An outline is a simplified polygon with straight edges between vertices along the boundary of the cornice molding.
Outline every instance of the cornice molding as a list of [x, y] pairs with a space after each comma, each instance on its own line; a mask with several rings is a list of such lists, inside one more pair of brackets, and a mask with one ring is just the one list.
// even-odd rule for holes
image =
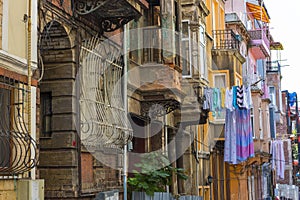
[[[8, 69], [8, 70], [16, 72], [23, 75], [28, 75], [27, 68], [27, 60], [23, 58], [20, 58], [14, 55], [7, 53], [6, 51], [0, 50], [0, 67]], [[37, 68], [37, 63], [32, 61], [31, 60], [32, 70], [36, 70]]]

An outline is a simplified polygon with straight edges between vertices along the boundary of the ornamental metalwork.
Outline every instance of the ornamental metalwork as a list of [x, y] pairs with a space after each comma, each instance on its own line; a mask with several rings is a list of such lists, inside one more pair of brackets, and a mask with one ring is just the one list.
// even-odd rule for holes
[[28, 126], [27, 121], [28, 117], [28, 113], [26, 109], [28, 91], [27, 90], [27, 85], [10, 77], [0, 75], [0, 118], [1, 116], [0, 125], [0, 175], [16, 175], [21, 174], [35, 167], [37, 163], [37, 146], [36, 142], [32, 137], [28, 131]]
[[147, 116], [151, 118], [153, 118], [163, 116], [171, 112], [180, 108], [180, 102], [179, 102], [175, 100], [171, 100], [165, 99], [167, 100], [157, 100], [149, 101], [151, 100], [141, 102], [141, 111], [143, 116]]
[[122, 57], [122, 49], [114, 43], [108, 40], [105, 40], [95, 37], [82, 43], [81, 52], [80, 85], [80, 104], [81, 126], [81, 140], [86, 147], [90, 150], [95, 149], [103, 149], [108, 148], [121, 149], [132, 139], [132, 131], [128, 121], [123, 100], [122, 79], [123, 62]]
[[75, 9], [78, 14], [82, 15], [86, 15], [91, 13], [95, 11], [109, 2], [111, 1], [109, 0], [78, 0], [76, 1], [75, 2]]
[[100, 25], [101, 25], [101, 29], [106, 32], [111, 32], [116, 30], [122, 27], [130, 21], [134, 19], [134, 17], [125, 17], [127, 18], [121, 17], [117, 17], [119, 18], [115, 18], [105, 19], [101, 20]]
[[98, 21], [100, 24], [101, 31], [107, 32], [111, 32], [116, 30], [122, 27], [130, 21], [142, 15], [129, 3], [125, 0], [76, 0], [74, 3], [75, 10], [77, 14], [83, 16], [90, 17]]

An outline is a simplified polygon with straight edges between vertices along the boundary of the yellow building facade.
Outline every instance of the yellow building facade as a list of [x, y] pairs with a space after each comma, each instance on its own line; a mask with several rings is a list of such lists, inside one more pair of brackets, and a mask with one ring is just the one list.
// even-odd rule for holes
[[[6, 0], [0, 1], [0, 15], [1, 17], [0, 28], [0, 100], [1, 104], [0, 147], [1, 156], [0, 161], [0, 199], [29, 199], [36, 198], [43, 199], [43, 180], [37, 180], [36, 167], [38, 157], [36, 137], [37, 131], [36, 121], [37, 96], [37, 80], [31, 79], [32, 72], [37, 68], [37, 28], [37, 0], [28, 1]], [[32, 31], [30, 32], [29, 23]]]

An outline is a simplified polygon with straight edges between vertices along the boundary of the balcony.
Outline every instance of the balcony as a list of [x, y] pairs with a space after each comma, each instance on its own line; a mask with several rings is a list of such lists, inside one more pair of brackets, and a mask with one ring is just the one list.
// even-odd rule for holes
[[251, 50], [253, 54], [256, 59], [263, 59], [270, 56], [270, 42], [267, 36], [265, 31], [261, 30], [249, 30], [248, 32], [250, 36], [250, 40]]
[[213, 62], [214, 60], [213, 70], [226, 70], [235, 68], [234, 70], [241, 75], [242, 71], [242, 64], [246, 61], [245, 57], [243, 53], [246, 48], [245, 43], [241, 41], [243, 40], [241, 36], [236, 34], [230, 29], [226, 30], [214, 30], [213, 33], [214, 42], [212, 50]]
[[240, 18], [236, 13], [226, 13], [225, 16], [225, 22], [228, 23], [242, 23], [245, 27], [246, 25]]
[[281, 71], [280, 69], [281, 67], [278, 61], [267, 61], [266, 64], [266, 72], [269, 73], [280, 73]]
[[235, 34], [232, 30], [214, 30], [213, 32], [214, 40], [214, 44], [213, 49], [216, 50], [238, 50], [240, 46], [240, 40], [239, 36]]
[[[156, 63], [164, 63], [168, 62], [173, 64], [175, 68], [180, 66], [180, 59], [179, 61], [180, 53], [180, 37], [178, 33], [173, 31], [165, 30], [158, 26], [147, 26], [149, 27], [145, 27], [142, 29], [143, 41], [143, 64]], [[166, 61], [168, 57], [171, 57], [171, 60]], [[163, 38], [163, 34], [167, 36]]]
[[[181, 86], [181, 72], [179, 62], [179, 46], [180, 39], [179, 34], [172, 31], [169, 31], [157, 26], [150, 26], [139, 30], [135, 33], [131, 33], [137, 35], [136, 40], [141, 39], [141, 41], [132, 43], [134, 49], [139, 49], [142, 55], [141, 66], [136, 66], [128, 76], [129, 83], [134, 83], [138, 93], [142, 96], [141, 103], [141, 111], [142, 115], [161, 116], [179, 108], [184, 95]], [[135, 47], [136, 43], [140, 43], [143, 48]]]
[[110, 32], [122, 27], [124, 25], [130, 21], [137, 18], [141, 16], [142, 10], [144, 8], [148, 8], [148, 3], [144, 0], [74, 0], [74, 4], [73, 6], [76, 14], [81, 17], [88, 19], [89, 21], [92, 19], [99, 21], [101, 29], [106, 32]]

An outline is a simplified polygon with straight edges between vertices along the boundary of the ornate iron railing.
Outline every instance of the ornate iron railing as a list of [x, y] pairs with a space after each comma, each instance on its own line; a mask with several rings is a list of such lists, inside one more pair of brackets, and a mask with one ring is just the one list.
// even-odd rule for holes
[[37, 145], [35, 140], [31, 136], [29, 132], [27, 127], [28, 113], [26, 109], [27, 105], [27, 97], [28, 93], [26, 84], [20, 81], [18, 81], [10, 77], [0, 76], [0, 147], [0, 175], [16, 175], [21, 174], [31, 169], [36, 166], [37, 162]]
[[240, 40], [239, 36], [235, 34], [232, 30], [214, 30], [213, 32], [214, 44], [213, 49], [223, 50], [232, 49], [239, 49], [240, 45]]

